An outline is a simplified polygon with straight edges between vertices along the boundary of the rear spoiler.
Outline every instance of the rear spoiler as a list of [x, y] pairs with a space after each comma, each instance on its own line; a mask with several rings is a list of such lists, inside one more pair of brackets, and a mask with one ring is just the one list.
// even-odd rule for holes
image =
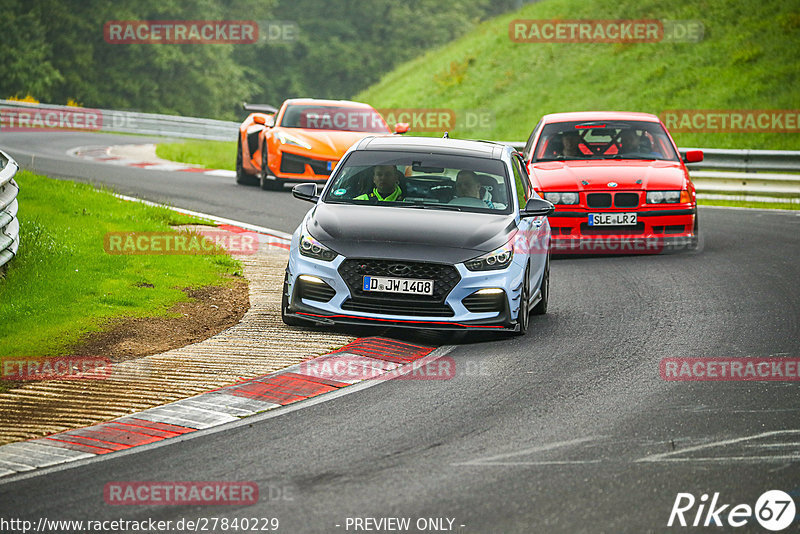
[[249, 104], [243, 101], [242, 108], [246, 111], [266, 113], [272, 114], [277, 113], [278, 109], [270, 105], [266, 104]]

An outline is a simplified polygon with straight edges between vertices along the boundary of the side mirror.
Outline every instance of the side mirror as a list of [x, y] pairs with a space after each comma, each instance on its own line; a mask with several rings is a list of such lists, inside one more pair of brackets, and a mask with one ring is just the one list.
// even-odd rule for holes
[[408, 132], [410, 128], [410, 127], [409, 123], [397, 123], [394, 130], [396, 134], [404, 134]]
[[257, 124], [263, 125], [267, 127], [272, 127], [274, 124], [274, 116], [270, 115], [260, 114], [253, 114], [253, 122]]
[[316, 194], [317, 184], [313, 183], [300, 183], [302, 184], [295, 185], [292, 190], [293, 197], [303, 200], [316, 203], [319, 199], [319, 196]]
[[551, 214], [555, 211], [554, 205], [548, 201], [540, 198], [532, 198], [527, 201], [524, 209], [520, 213], [520, 217], [524, 218], [542, 216], [547, 216]]
[[703, 161], [704, 155], [702, 150], [690, 150], [685, 153], [684, 161], [687, 163], [694, 163]]

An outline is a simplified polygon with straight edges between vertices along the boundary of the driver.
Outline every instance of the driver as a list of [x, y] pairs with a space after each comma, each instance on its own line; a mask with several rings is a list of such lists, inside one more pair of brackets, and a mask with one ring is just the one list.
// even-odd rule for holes
[[402, 201], [404, 196], [399, 184], [399, 179], [398, 172], [395, 166], [391, 165], [379, 165], [374, 167], [373, 172], [373, 182], [375, 186], [371, 192], [358, 196], [353, 200]]
[[625, 129], [621, 131], [620, 148], [619, 152], [628, 154], [640, 152], [640, 140], [633, 129]]
[[566, 131], [562, 136], [563, 151], [562, 154], [565, 157], [577, 157], [582, 156], [580, 149], [578, 147], [580, 140], [580, 135], [574, 131]]

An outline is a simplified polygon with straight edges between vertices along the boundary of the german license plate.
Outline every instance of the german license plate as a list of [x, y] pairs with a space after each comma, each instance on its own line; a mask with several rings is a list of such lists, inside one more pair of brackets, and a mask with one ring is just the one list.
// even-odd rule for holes
[[637, 225], [637, 213], [598, 213], [596, 214], [589, 214], [588, 219], [588, 226], [622, 226]]
[[434, 280], [413, 279], [371, 276], [368, 275], [363, 277], [363, 291], [368, 292], [384, 292], [408, 294], [433, 295]]

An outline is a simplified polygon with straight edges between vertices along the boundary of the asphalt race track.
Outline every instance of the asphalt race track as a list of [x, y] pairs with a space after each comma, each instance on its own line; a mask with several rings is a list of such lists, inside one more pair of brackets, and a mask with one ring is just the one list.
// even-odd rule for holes
[[[670, 382], [660, 379], [659, 362], [666, 357], [800, 357], [800, 294], [798, 270], [800, 255], [800, 213], [701, 208], [701, 252], [654, 256], [564, 258], [553, 262], [550, 309], [545, 317], [535, 318], [526, 337], [435, 336], [439, 344], [455, 344], [456, 376], [449, 380], [395, 380], [274, 417], [263, 416], [162, 446], [143, 448], [0, 485], [1, 515], [31, 519], [196, 519], [202, 517], [279, 518], [279, 532], [356, 532], [352, 518], [410, 518], [413, 527], [419, 519], [440, 518], [456, 532], [664, 532], [688, 530], [666, 525], [678, 493], [718, 495], [718, 504], [735, 505], [754, 505], [761, 494], [774, 488], [791, 494], [800, 508], [800, 397], [797, 382]], [[69, 158], [64, 151], [75, 146], [149, 142], [142, 136], [3, 134], [0, 145], [27, 169], [33, 151], [36, 172], [107, 184], [129, 194], [291, 232], [309, 205], [283, 194], [238, 186], [228, 179], [118, 167]], [[103, 488], [108, 481], [254, 481], [260, 486], [261, 500], [253, 506], [111, 506], [104, 503]], [[766, 532], [751, 519], [746, 527], [696, 529], [717, 532]], [[421, 343], [432, 343], [433, 336], [393, 333]], [[694, 521], [697, 505], [685, 514], [688, 521]]]

